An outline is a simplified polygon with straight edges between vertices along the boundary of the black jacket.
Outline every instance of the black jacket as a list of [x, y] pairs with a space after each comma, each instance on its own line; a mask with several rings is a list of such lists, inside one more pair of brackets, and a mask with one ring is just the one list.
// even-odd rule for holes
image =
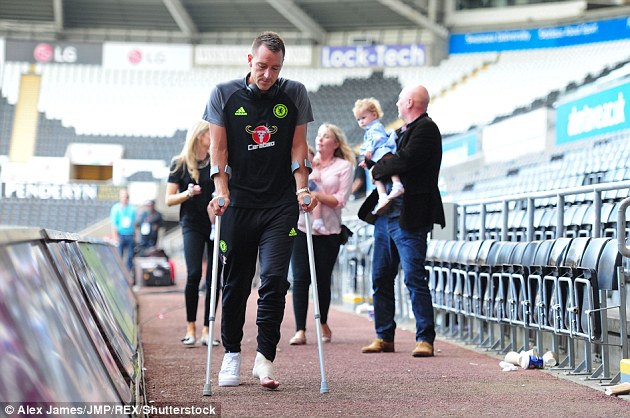
[[[425, 112], [415, 120], [407, 125], [406, 129], [397, 129], [397, 153], [390, 158], [382, 159], [373, 167], [372, 174], [375, 180], [388, 181], [391, 175], [398, 174], [405, 188], [405, 192], [402, 197], [403, 203], [400, 218], [400, 227], [407, 229], [411, 229], [438, 224], [445, 227], [445, 217], [438, 184], [438, 179], [442, 156], [441, 134], [438, 127]], [[378, 200], [378, 193], [376, 188], [365, 201], [359, 210], [358, 214], [359, 218], [373, 225], [377, 217], [371, 213]]]

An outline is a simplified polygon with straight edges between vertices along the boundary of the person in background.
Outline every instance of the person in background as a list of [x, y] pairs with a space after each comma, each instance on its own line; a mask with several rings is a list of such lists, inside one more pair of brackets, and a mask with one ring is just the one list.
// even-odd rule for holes
[[[199, 288], [203, 269], [204, 253], [207, 262], [206, 269], [206, 284], [204, 314], [201, 345], [208, 345], [212, 261], [213, 245], [211, 235], [214, 219], [209, 216], [206, 208], [212, 198], [214, 190], [214, 184], [210, 176], [210, 135], [208, 123], [201, 120], [193, 125], [189, 130], [181, 153], [172, 160], [165, 196], [166, 206], [180, 205], [179, 220], [182, 230], [187, 277], [185, 289], [185, 299], [187, 323], [186, 335], [181, 340], [186, 347], [196, 344], [196, 322], [199, 294]], [[220, 286], [217, 285], [216, 293], [218, 298]], [[218, 341], [213, 341], [213, 345], [218, 345]]]
[[250, 71], [245, 77], [217, 84], [211, 93], [203, 118], [210, 123], [212, 141], [211, 150], [214, 180], [217, 192], [208, 209], [211, 213], [222, 217], [221, 241], [225, 244], [222, 250], [226, 260], [223, 293], [222, 338], [225, 352], [218, 378], [218, 386], [236, 386], [240, 385], [241, 345], [247, 300], [251, 292], [258, 256], [260, 260], [260, 284], [258, 288], [257, 323], [257, 352], [252, 373], [264, 388], [275, 389], [281, 384], [274, 378], [274, 363], [289, 283], [287, 278], [299, 208], [310, 212], [318, 203], [314, 196], [308, 205], [304, 200], [309, 194], [308, 183], [309, 163], [307, 157], [307, 124], [313, 120], [312, 108], [305, 86], [301, 83], [279, 77], [285, 58], [285, 45], [281, 37], [275, 32], [264, 32], [255, 38], [247, 58]]
[[113, 205], [110, 211], [110, 220], [112, 227], [112, 235], [113, 239], [117, 244], [120, 256], [125, 262], [127, 268], [131, 273], [133, 265], [133, 260], [135, 248], [135, 230], [136, 210], [135, 206], [130, 204], [129, 199], [129, 193], [127, 189], [121, 189], [119, 192], [119, 202]]
[[372, 260], [372, 270], [374, 313], [374, 324], [377, 338], [369, 345], [362, 348], [362, 353], [394, 352], [395, 322], [395, 305], [394, 282], [401, 264], [405, 284], [409, 291], [412, 309], [416, 323], [416, 345], [411, 354], [415, 357], [430, 357], [434, 355], [433, 343], [435, 338], [434, 315], [425, 266], [428, 236], [435, 223], [445, 227], [445, 217], [438, 182], [442, 153], [441, 134], [438, 127], [428, 115], [429, 93], [423, 85], [405, 87], [400, 93], [397, 104], [399, 116], [406, 125], [396, 131], [397, 143], [397, 153], [376, 163], [372, 169], [372, 176], [377, 180], [385, 180], [397, 172], [405, 183], [406, 192], [393, 200], [392, 204], [383, 215], [374, 215], [371, 211], [378, 198], [378, 192], [374, 190], [359, 209], [359, 218], [374, 225], [374, 248]]
[[146, 210], [142, 212], [136, 224], [136, 225], [140, 232], [140, 239], [139, 246], [140, 254], [142, 254], [149, 249], [157, 246], [159, 230], [163, 224], [163, 218], [161, 213], [155, 209], [155, 200], [148, 200], [145, 204]]
[[[318, 289], [322, 341], [331, 342], [332, 332], [327, 322], [331, 298], [332, 273], [341, 246], [341, 213], [350, 195], [353, 175], [354, 155], [348, 144], [344, 133], [338, 126], [325, 123], [320, 126], [316, 138], [316, 154], [315, 158], [318, 162], [314, 167], [310, 177], [319, 179], [317, 191], [310, 192], [321, 204], [321, 219], [325, 228], [313, 231], [313, 249]], [[296, 333], [289, 341], [290, 345], [306, 345], [306, 319], [309, 302], [309, 289], [311, 279], [306, 237], [305, 217], [302, 213], [299, 219], [297, 236], [294, 242], [291, 264], [293, 275], [293, 288], [292, 292], [293, 306], [296, 324]]]
[[[361, 148], [365, 159], [360, 165], [365, 168], [370, 168], [373, 164], [378, 162], [381, 158], [386, 157], [396, 152], [396, 139], [394, 135], [388, 135], [380, 119], [384, 116], [379, 102], [375, 97], [356, 100], [353, 112], [360, 127], [365, 130], [364, 141]], [[379, 194], [379, 200], [373, 210], [375, 214], [382, 214], [396, 197], [401, 196], [404, 192], [404, 188], [402, 183], [398, 174], [394, 173], [388, 178], [381, 180], [375, 180], [374, 182]], [[389, 182], [391, 178], [392, 185], [391, 191], [387, 194], [385, 182]]]

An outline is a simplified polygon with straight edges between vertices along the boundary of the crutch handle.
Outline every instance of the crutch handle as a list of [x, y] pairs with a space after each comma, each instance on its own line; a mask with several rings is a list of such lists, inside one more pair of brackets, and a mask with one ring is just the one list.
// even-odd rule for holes
[[219, 197], [217, 201], [217, 203], [219, 207], [223, 207], [225, 204], [225, 198], [223, 197]]
[[311, 201], [311, 196], [307, 194], [308, 195], [304, 196], [303, 200], [304, 204], [309, 205], [310, 205]]

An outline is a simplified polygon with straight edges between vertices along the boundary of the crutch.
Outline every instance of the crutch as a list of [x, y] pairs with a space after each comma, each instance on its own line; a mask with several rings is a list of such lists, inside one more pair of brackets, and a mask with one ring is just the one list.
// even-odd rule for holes
[[[212, 396], [212, 390], [210, 381], [211, 369], [211, 362], [213, 342], [213, 333], [215, 318], [217, 280], [219, 264], [220, 231], [221, 226], [221, 216], [216, 216], [212, 265], [211, 290], [209, 321], [209, 328], [208, 345], [206, 367], [206, 379], [203, 391], [203, 396]], [[223, 197], [218, 198], [218, 206], [222, 208], [225, 204], [225, 201]]]
[[[316, 331], [321, 378], [320, 393], [324, 394], [329, 392], [328, 384], [326, 380], [325, 373], [323, 353], [323, 345], [321, 333], [321, 327], [320, 310], [318, 296], [317, 280], [315, 266], [312, 237], [312, 233], [309, 213], [305, 212], [306, 235], [312, 288], [314, 308], [314, 314], [316, 326]], [[304, 204], [310, 205], [311, 201], [311, 197], [307, 194], [304, 198]]]

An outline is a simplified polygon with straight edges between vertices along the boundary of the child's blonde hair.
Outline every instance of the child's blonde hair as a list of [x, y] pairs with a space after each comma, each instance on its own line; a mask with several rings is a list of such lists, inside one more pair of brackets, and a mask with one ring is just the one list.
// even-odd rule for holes
[[383, 116], [383, 112], [380, 103], [376, 98], [370, 97], [371, 98], [358, 99], [355, 103], [353, 110], [353, 112], [355, 115], [364, 111], [375, 112], [380, 120]]

